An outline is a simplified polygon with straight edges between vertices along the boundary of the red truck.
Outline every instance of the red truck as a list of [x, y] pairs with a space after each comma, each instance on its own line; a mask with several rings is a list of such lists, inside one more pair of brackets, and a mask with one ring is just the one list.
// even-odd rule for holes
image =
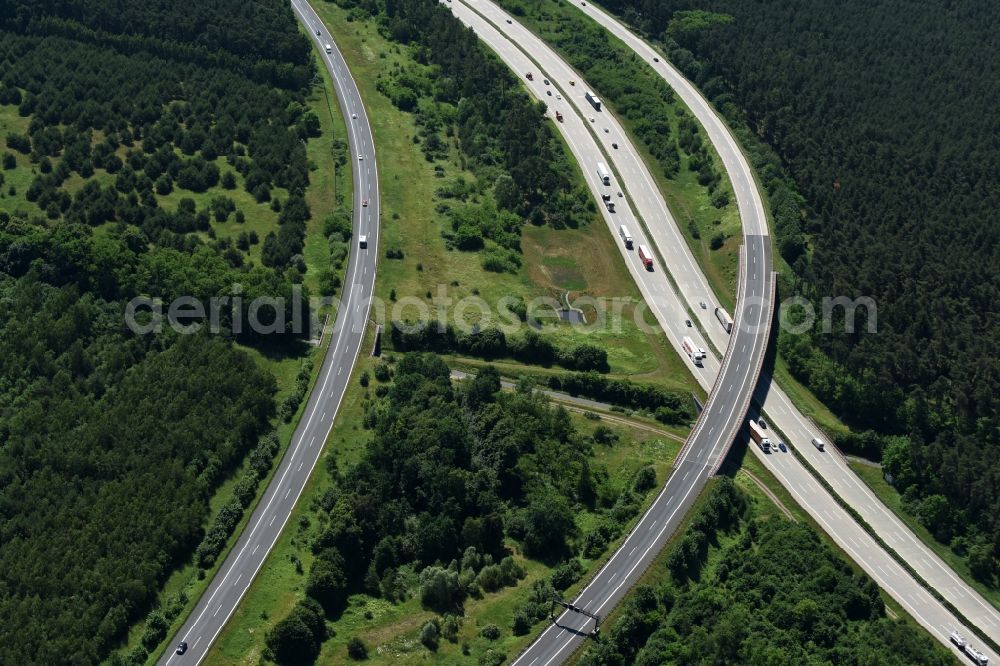
[[638, 247], [638, 256], [648, 271], [653, 271], [653, 258], [652, 254], [647, 246], [640, 244]]

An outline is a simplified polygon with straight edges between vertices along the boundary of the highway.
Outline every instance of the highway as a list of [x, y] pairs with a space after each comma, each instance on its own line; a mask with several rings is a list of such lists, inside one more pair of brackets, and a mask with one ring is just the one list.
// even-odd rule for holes
[[[763, 411], [791, 440], [803, 456], [845, 501], [923, 578], [972, 622], [991, 637], [1000, 638], [1000, 611], [954, 573], [949, 566], [918, 538], [900, 518], [890, 510], [849, 467], [845, 459], [835, 451], [822, 453], [809, 444], [817, 434], [828, 441], [813, 424], [796, 409], [784, 391], [773, 382], [765, 380], [758, 389]], [[745, 158], [730, 131], [711, 105], [690, 81], [654, 48], [610, 15], [592, 4], [565, 0], [601, 25], [647, 62], [676, 92], [698, 118], [721, 157], [733, 183], [742, 218], [752, 196], [755, 208], [761, 201], [752, 180], [732, 174], [752, 174]], [[722, 340], [720, 328], [715, 327], [716, 339]], [[751, 216], [755, 229], [757, 216]]]
[[[353, 178], [353, 235], [344, 288], [329, 345], [316, 383], [288, 449], [245, 529], [193, 611], [159, 660], [158, 664], [191, 665], [200, 663], [247, 591], [281, 533], [319, 457], [331, 429], [361, 347], [372, 299], [378, 252], [379, 212], [379, 189], [373, 136], [360, 94], [343, 58], [319, 18], [305, 0], [292, 0], [293, 10], [315, 43], [334, 82], [341, 110], [347, 126]], [[174, 649], [181, 640], [189, 645], [184, 656], [175, 655]], [[357, 240], [362, 234], [368, 237], [368, 248], [361, 249]], [[368, 207], [362, 206], [362, 199], [370, 201]], [[326, 53], [326, 44], [331, 45], [331, 53]]]
[[[700, 318], [703, 328], [719, 349], [729, 348], [729, 337], [714, 318], [711, 307], [701, 310], [700, 304], [710, 292], [685, 242], [671, 240], [680, 237], [672, 217], [657, 210], [660, 197], [626, 135], [606, 110], [597, 112], [582, 98], [586, 83], [545, 44], [506, 13], [486, 0], [454, 0], [446, 5], [520, 76], [530, 91], [549, 105], [551, 114], [560, 109], [565, 121], [557, 124], [582, 167], [589, 186], [598, 195], [603, 189], [593, 178], [595, 160], [605, 159], [617, 172], [611, 186], [629, 193], [682, 293], [680, 302], [667, 281], [653, 279], [654, 273], [630, 270], [652, 311], [664, 327], [667, 338], [680, 353], [676, 318], [685, 305]], [[836, 502], [791, 454], [767, 456], [751, 447], [833, 539], [934, 636], [946, 643], [949, 630], [957, 629], [995, 660], [961, 623], [899, 566]], [[707, 445], [703, 425], [717, 418], [709, 414], [699, 423], [677, 461], [677, 471], [625, 543], [572, 604], [594, 614], [607, 614], [658, 550], [703, 484], [702, 473], [720, 462], [729, 442]], [[746, 233], [767, 230], [762, 204], [749, 166], [727, 128], [689, 82], [685, 84], [701, 105], [681, 96], [706, 128], [729, 173], [744, 223], [745, 249], [741, 263], [740, 302], [752, 306], [765, 290], [744, 289], [747, 282], [764, 276], [754, 270], [766, 268], [770, 277], [770, 257], [762, 258], [764, 234]], [[578, 647], [593, 621], [581, 614], [566, 610], [514, 663], [530, 666], [561, 663]], [[773, 384], [757, 394], [769, 416], [800, 450], [808, 456], [810, 438], [818, 433]], [[731, 356], [749, 354], [741, 341], [723, 360], [720, 387], [738, 395], [747, 388], [728, 373]], [[710, 356], [703, 369], [691, 368], [699, 382], [708, 389], [721, 367]], [[760, 329], [761, 318], [736, 316], [736, 340], [748, 330]], [[630, 207], [620, 208], [616, 215], [635, 224]], [[588, 143], [602, 142], [603, 149], [580, 148]], [[524, 79], [528, 71], [534, 72], [534, 82]], [[636, 183], [639, 196], [625, 186]], [[576, 125], [583, 123], [586, 132], [582, 137]], [[614, 140], [619, 149], [606, 146]], [[618, 226], [609, 220], [613, 234]]]
[[[746, 234], [740, 267], [739, 302], [748, 305], [738, 310], [729, 352], [719, 367], [712, 362], [704, 368], [691, 368], [703, 385], [710, 384], [712, 366], [716, 366], [718, 379], [692, 432], [675, 461], [673, 471], [653, 503], [614, 554], [572, 603], [586, 613], [566, 609], [516, 661], [527, 665], [557, 663], [566, 659], [594, 628], [593, 616], [606, 615], [627, 593], [659, 553], [721, 461], [741, 426], [756, 385], [767, 344], [773, 305], [774, 276], [771, 267], [770, 241], [766, 234]], [[629, 225], [636, 247], [649, 241], [631, 208], [655, 207], [655, 195], [617, 197], [617, 190], [627, 191], [628, 178], [605, 185], [597, 175], [596, 162], [609, 158], [596, 139], [587, 111], [571, 101], [582, 93], [556, 74], [560, 62], [551, 51], [533, 47], [530, 54], [542, 64], [541, 72], [522, 49], [467, 5], [455, 0], [447, 5], [520, 76], [531, 70], [537, 74], [524, 84], [537, 96], [556, 108], [564, 101], [563, 121], [556, 123], [583, 169], [585, 178], [598, 201], [601, 194], [612, 193], [616, 200], [616, 212], [602, 211], [613, 235], [620, 223]], [[670, 284], [662, 267], [647, 271], [634, 252], [617, 243], [640, 290], [677, 350], [684, 334], [701, 339], [695, 328], [683, 328], [687, 309]], [[623, 173], [645, 167], [619, 130], [620, 149], [615, 156], [623, 165]], [[529, 34], [515, 36], [522, 48], [533, 37]], [[613, 119], [601, 117], [608, 127], [617, 126]], [[485, 12], [487, 3], [468, 3]], [[662, 255], [669, 264], [671, 254], [661, 248]], [[655, 239], [658, 231], [649, 227], [649, 236]], [[502, 16], [503, 27], [514, 29]], [[668, 225], [662, 225], [661, 233], [669, 232]], [[664, 202], [661, 214], [668, 214]], [[627, 154], [637, 162], [628, 163]]]

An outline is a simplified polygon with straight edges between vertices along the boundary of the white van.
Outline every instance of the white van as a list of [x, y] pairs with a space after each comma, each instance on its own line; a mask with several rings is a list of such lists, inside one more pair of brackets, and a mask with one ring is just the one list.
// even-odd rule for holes
[[328, 54], [332, 53], [332, 45], [328, 44], [325, 45], [325, 50]]
[[619, 234], [623, 241], [626, 248], [631, 250], [633, 247], [633, 239], [625, 225], [620, 225], [619, 230]]

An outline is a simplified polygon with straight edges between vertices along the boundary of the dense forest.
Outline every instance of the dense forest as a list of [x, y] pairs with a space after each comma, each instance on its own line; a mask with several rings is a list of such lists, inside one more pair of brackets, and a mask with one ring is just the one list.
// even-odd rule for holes
[[[278, 448], [269, 422], [289, 409], [275, 410], [276, 379], [233, 342], [265, 347], [274, 353], [293, 353], [301, 341], [291, 330], [264, 339], [248, 329], [233, 335], [233, 311], [225, 309], [221, 335], [136, 335], [125, 326], [125, 303], [137, 296], [200, 298], [231, 294], [234, 284], [242, 284], [243, 311], [257, 295], [288, 296], [302, 277], [301, 248], [309, 211], [303, 197], [310, 178], [303, 141], [317, 134], [319, 120], [303, 106], [314, 71], [308, 40], [300, 34], [289, 6], [278, 0], [222, 0], [213, 3], [7, 0], [0, 10], [0, 112], [26, 129], [4, 135], [0, 232], [0, 663], [97, 664], [120, 642], [129, 626], [150, 609], [167, 574], [198, 552], [199, 563], [210, 563], [233, 524], [218, 520], [208, 535], [203, 529], [213, 493], [246, 457], [251, 463], [234, 492], [242, 508]], [[214, 224], [245, 217], [226, 192], [241, 188], [279, 223], [267, 236], [216, 237]], [[252, 244], [264, 240], [263, 266], [249, 257]], [[155, 646], [166, 626], [161, 617], [151, 643]], [[163, 205], [170, 193], [182, 194], [176, 205]]]
[[[593, 201], [582, 187], [574, 187], [569, 176], [571, 168], [545, 115], [545, 104], [537, 103], [521, 88], [506, 66], [490, 53], [469, 30], [444, 7], [433, 0], [336, 0], [337, 4], [376, 18], [383, 37], [410, 49], [415, 65], [398, 67], [378, 82], [378, 88], [400, 109], [414, 114], [419, 133], [415, 138], [429, 162], [448, 155], [448, 138], [457, 137], [462, 165], [477, 175], [478, 183], [456, 182], [442, 185], [437, 194], [444, 200], [439, 208], [450, 220], [445, 235], [449, 247], [482, 253], [482, 267], [493, 272], [516, 272], [521, 265], [521, 225], [525, 222], [557, 228], [578, 226], [588, 210], [593, 211]], [[482, 195], [474, 206], [467, 203], [473, 194]]]
[[[797, 216], [809, 239], [808, 251], [783, 252], [795, 271], [783, 280], [786, 293], [800, 292], [818, 304], [823, 296], [873, 297], [877, 303], [877, 333], [868, 333], [863, 308], [856, 332], [847, 335], [836, 321], [833, 334], [783, 335], [779, 345], [791, 369], [858, 432], [843, 444], [883, 459], [908, 507], [938, 538], [967, 556], [974, 574], [995, 584], [1000, 552], [1000, 326], [996, 304], [1000, 295], [1000, 226], [996, 222], [1000, 199], [1000, 118], [991, 96], [1000, 81], [1000, 53], [993, 29], [1000, 21], [1000, 4], [986, 0], [940, 4], [895, 0], [798, 3], [793, 13], [784, 4], [728, 0], [606, 0], [602, 3], [665, 44], [671, 57], [736, 124], [745, 124], [780, 155], [781, 164], [759, 164], [776, 219]], [[782, 173], [789, 174], [801, 196], [790, 195]]]
[[[433, 630], [445, 635], [462, 615], [465, 600], [517, 584], [525, 575], [512, 550], [551, 563], [567, 561], [551, 582], [545, 580], [529, 601], [515, 609], [509, 623], [514, 634], [523, 634], [547, 615], [553, 588], [565, 589], [582, 574], [575, 555], [597, 558], [638, 511], [645, 495], [657, 484], [653, 468], [644, 466], [623, 487], [609, 479], [607, 470], [589, 463], [594, 447], [613, 445], [618, 437], [603, 425], [586, 434], [573, 426], [565, 409], [553, 406], [526, 382], [513, 392], [501, 392], [499, 373], [489, 366], [474, 377], [453, 386], [448, 366], [434, 354], [407, 354], [394, 364], [381, 364], [365, 405], [365, 426], [372, 432], [360, 461], [341, 471], [332, 456], [327, 460], [334, 483], [323, 494], [316, 512], [319, 529], [311, 544], [316, 557], [307, 577], [303, 602], [268, 633], [267, 644], [275, 661], [286, 665], [314, 660], [325, 635], [322, 617], [338, 618], [351, 594], [361, 592], [395, 602], [418, 594], [423, 606], [441, 615]], [[592, 513], [587, 531], [578, 529], [575, 514], [581, 510]]]
[[667, 557], [654, 573], [657, 582], [636, 587], [602, 641], [588, 646], [579, 662], [586, 666], [732, 664], [756, 665], [786, 663], [831, 664], [950, 664], [955, 661], [942, 647], [903, 620], [888, 620], [876, 583], [863, 574], [857, 574], [806, 526], [775, 519], [756, 519], [744, 496], [729, 479], [721, 478], [682, 536], [667, 552]]

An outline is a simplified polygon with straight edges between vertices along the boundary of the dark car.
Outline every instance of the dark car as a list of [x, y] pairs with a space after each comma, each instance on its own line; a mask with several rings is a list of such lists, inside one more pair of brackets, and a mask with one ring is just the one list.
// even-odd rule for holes
[[778, 448], [783, 452], [787, 452], [787, 448], [785, 443], [783, 441], [779, 441], [778, 444]]
[[185, 654], [188, 648], [188, 644], [186, 642], [182, 642], [177, 645], [176, 651], [175, 651], [177, 655], [181, 655]]
[[690, 319], [686, 319], [685, 322], [686, 326], [688, 327], [692, 327], [692, 323]]
[[763, 418], [759, 418], [758, 421], [759, 426], [763, 429], [767, 429], [767, 427], [768, 427], [766, 422]]

